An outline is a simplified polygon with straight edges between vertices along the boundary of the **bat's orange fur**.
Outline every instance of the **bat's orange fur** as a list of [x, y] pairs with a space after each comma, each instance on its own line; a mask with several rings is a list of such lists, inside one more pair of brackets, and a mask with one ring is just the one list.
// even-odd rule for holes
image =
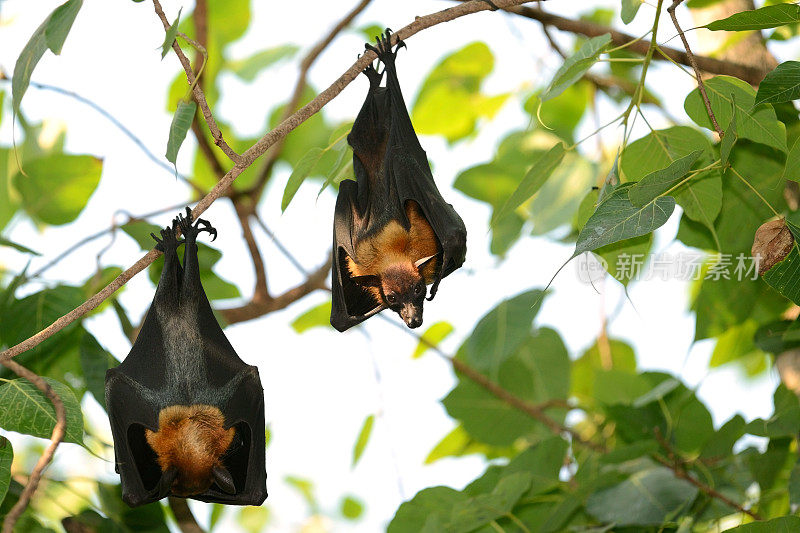
[[[407, 232], [400, 223], [393, 220], [372, 238], [358, 243], [355, 252], [355, 258], [347, 257], [347, 266], [352, 276], [373, 275], [379, 276], [384, 284], [392, 280], [398, 280], [402, 286], [408, 280], [418, 280], [421, 273], [427, 284], [432, 283], [437, 269], [437, 259], [429, 260], [419, 271], [414, 265], [415, 261], [438, 254], [438, 243], [435, 233], [416, 202], [409, 200], [406, 204], [406, 214], [411, 226]], [[379, 287], [368, 287], [378, 302], [382, 300]]]
[[207, 405], [199, 405], [185, 406], [177, 405], [163, 408], [159, 414], [159, 430], [156, 432], [146, 429], [146, 440], [158, 456], [158, 462], [162, 472], [174, 466], [179, 474], [172, 487], [173, 495], [186, 496], [202, 493], [210, 487], [213, 481], [212, 468], [221, 465], [220, 458], [229, 447], [234, 437], [235, 432], [234, 428], [224, 429], [224, 417], [218, 408]]

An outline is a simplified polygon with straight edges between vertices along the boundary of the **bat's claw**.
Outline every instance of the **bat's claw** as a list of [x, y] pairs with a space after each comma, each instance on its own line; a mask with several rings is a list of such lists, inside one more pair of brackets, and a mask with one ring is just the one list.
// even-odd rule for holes
[[217, 231], [210, 223], [210, 222], [204, 219], [197, 219], [196, 223], [193, 228], [197, 231], [197, 233], [205, 231], [211, 235], [213, 242], [217, 236]]
[[366, 49], [374, 52], [378, 55], [378, 59], [385, 65], [393, 62], [397, 53], [400, 48], [406, 47], [405, 43], [399, 39], [394, 50], [392, 50], [391, 40], [392, 32], [391, 28], [386, 28], [384, 34], [376, 37], [376, 45], [374, 46], [368, 43], [365, 46]]
[[173, 224], [181, 228], [181, 233], [189, 240], [194, 240], [202, 232], [208, 232], [212, 237], [212, 241], [216, 239], [217, 235], [217, 231], [206, 219], [197, 219], [193, 225], [192, 222], [192, 213], [190, 208], [186, 206], [186, 215], [180, 214], [174, 219]]
[[175, 250], [179, 244], [176, 235], [174, 226], [172, 227], [167, 227], [161, 230], [160, 231], [161, 238], [157, 237], [154, 233], [150, 233], [151, 237], [157, 242], [155, 248], [165, 254], [169, 250]]

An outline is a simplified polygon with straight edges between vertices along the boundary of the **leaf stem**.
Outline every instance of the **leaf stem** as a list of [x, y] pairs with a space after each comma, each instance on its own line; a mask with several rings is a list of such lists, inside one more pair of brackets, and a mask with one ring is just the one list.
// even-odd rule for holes
[[768, 206], [775, 216], [781, 216], [773, 206], [764, 198], [762, 194], [745, 179], [735, 168], [731, 166], [730, 170], [758, 196], [764, 204]]

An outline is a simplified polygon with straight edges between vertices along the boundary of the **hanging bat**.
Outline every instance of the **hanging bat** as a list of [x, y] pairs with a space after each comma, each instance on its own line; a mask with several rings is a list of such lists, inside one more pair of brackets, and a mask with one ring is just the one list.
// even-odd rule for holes
[[[347, 139], [353, 150], [354, 180], [341, 182], [334, 213], [331, 323], [337, 330], [343, 331], [388, 308], [398, 313], [409, 328], [420, 327], [427, 285], [431, 284], [429, 301], [435, 296], [440, 281], [463, 264], [466, 252], [466, 229], [462, 220], [450, 204], [445, 202], [435, 184], [426, 155], [418, 140], [404, 102], [395, 67], [396, 53], [405, 44], [400, 40], [393, 51], [390, 43], [391, 31], [387, 29], [385, 35], [377, 37], [377, 46], [365, 45], [376, 53], [385, 70], [379, 74], [371, 64], [364, 72], [370, 84], [366, 98]], [[385, 88], [380, 86], [384, 72], [387, 80]]]
[[[257, 369], [244, 363], [236, 354], [215, 318], [200, 281], [196, 238], [204, 230], [216, 237], [216, 230], [204, 219], [191, 224], [191, 212], [187, 207], [187, 217], [178, 216], [168, 228], [161, 230], [156, 248], [164, 253], [164, 266], [153, 301], [130, 353], [119, 366], [107, 371], [105, 389], [106, 401], [114, 442], [116, 470], [121, 475], [122, 499], [132, 507], [152, 502], [170, 495], [226, 504], [259, 505], [266, 499], [264, 396]], [[183, 267], [178, 260], [176, 230], [178, 226], [185, 238]]]

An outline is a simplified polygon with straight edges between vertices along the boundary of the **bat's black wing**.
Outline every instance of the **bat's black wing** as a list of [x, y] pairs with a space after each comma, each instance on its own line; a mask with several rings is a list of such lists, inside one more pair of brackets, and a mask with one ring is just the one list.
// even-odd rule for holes
[[390, 46], [390, 34], [388, 29], [385, 38], [379, 40], [377, 50], [380, 61], [384, 64], [387, 82], [386, 90], [389, 112], [391, 116], [384, 167], [387, 179], [391, 184], [389, 191], [396, 194], [400, 220], [405, 222], [405, 227], [409, 226], [405, 213], [405, 205], [408, 200], [414, 200], [419, 204], [439, 243], [441, 256], [436, 277], [430, 291], [430, 300], [434, 297], [442, 279], [463, 265], [466, 254], [466, 226], [453, 207], [444, 200], [433, 179], [426, 153], [421, 146], [412, 125], [401, 91], [395, 66], [396, 50], [405, 45], [401, 40], [393, 52]]
[[370, 81], [370, 89], [347, 139], [353, 149], [355, 182], [345, 181], [341, 182], [334, 215], [331, 324], [339, 331], [344, 331], [383, 310], [386, 306], [376, 301], [369, 291], [351, 281], [345, 261], [346, 255], [354, 256], [356, 244], [362, 239], [377, 233], [391, 221], [396, 220], [407, 229], [411, 226], [406, 214], [406, 201], [413, 200], [418, 204], [437, 237], [441, 255], [429, 299], [435, 296], [440, 281], [463, 264], [466, 253], [466, 229], [462, 220], [450, 204], [444, 200], [435, 184], [426, 155], [418, 140], [406, 108], [395, 69], [396, 49], [392, 52], [388, 34], [378, 39], [376, 51], [385, 68], [386, 87], [379, 87], [381, 76], [371, 66], [364, 71]]
[[[170, 494], [171, 480], [166, 480], [157, 462], [157, 455], [146, 441], [145, 430], [158, 431], [160, 411], [169, 406], [211, 405], [218, 408], [225, 417], [225, 429], [236, 427], [235, 439], [221, 460], [231, 474], [236, 491], [230, 495], [215, 485], [205, 492], [190, 497], [207, 502], [258, 505], [266, 498], [266, 487], [263, 392], [256, 368], [245, 364], [238, 356], [223, 333], [200, 284], [196, 242], [187, 238], [183, 268], [179, 263], [174, 242], [165, 248], [165, 262], [156, 294], [132, 349], [124, 361], [106, 374], [106, 401], [115, 447], [116, 470], [121, 476], [123, 500], [133, 507], [158, 500]], [[161, 234], [174, 240], [169, 228]]]

